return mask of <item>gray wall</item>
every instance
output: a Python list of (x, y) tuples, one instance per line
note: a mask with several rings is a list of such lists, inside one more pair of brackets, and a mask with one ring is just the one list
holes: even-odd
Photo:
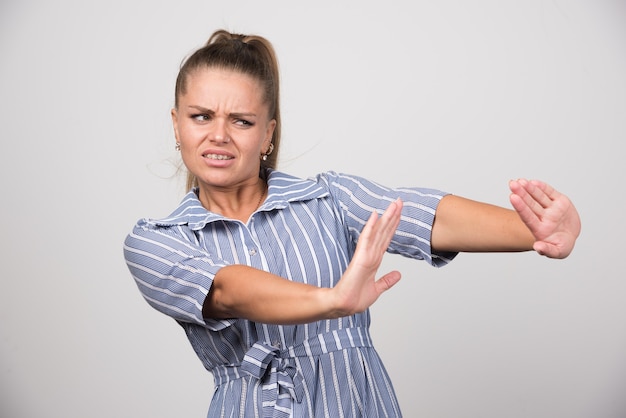
[(626, 137), (626, 13), (624, 2), (603, 0), (507, 1), (476, 0), (357, 2), (318, 1), (303, 5), (293, 2), (3, 1), (0, 5), (0, 176), (2, 183), (2, 286), (0, 290), (0, 414), (4, 417), (205, 417), (213, 381), (195, 357), (179, 326), (144, 303), (123, 263), (121, 245), (137, 218), (166, 215), (184, 194), (169, 118), (175, 76), (180, 61), (218, 28), (265, 35), (276, 44), (283, 76), (284, 141), (281, 168), (304, 177), (329, 169), (364, 175), (390, 186), (422, 185), (508, 207), (507, 179), (521, 177), (541, 178), (571, 196), (583, 218), (583, 232), (573, 256), (563, 261), (546, 260), (534, 254), (464, 255), (442, 270), (390, 256), (383, 267), (401, 269), (404, 280), (373, 307), (375, 341), (393, 379), (406, 416), (452, 418), (616, 418), (626, 416), (626, 290), (621, 249), (624, 233), (624, 141)]

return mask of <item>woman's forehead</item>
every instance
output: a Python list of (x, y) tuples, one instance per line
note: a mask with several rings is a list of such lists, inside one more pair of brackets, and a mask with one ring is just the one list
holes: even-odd
[(253, 113), (259, 115), (267, 110), (263, 98), (263, 91), (258, 81), (252, 77), (243, 73), (230, 70), (207, 68), (191, 72), (188, 77), (185, 92), (179, 97), (180, 105), (203, 108), (214, 110), (228, 110), (228, 112), (247, 113)]

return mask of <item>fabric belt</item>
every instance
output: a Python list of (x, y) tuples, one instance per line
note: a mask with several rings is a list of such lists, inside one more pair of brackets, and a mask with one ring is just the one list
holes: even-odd
[(312, 337), (299, 344), (282, 349), (264, 342), (256, 342), (246, 353), (240, 365), (218, 365), (212, 371), (216, 388), (230, 381), (251, 375), (262, 382), (263, 418), (275, 417), (290, 417), (292, 410), (292, 402), (301, 403), (304, 395), (304, 378), (296, 363), (296, 357), (313, 357), (348, 348), (367, 347), (373, 347), (368, 328), (359, 327), (335, 330)]

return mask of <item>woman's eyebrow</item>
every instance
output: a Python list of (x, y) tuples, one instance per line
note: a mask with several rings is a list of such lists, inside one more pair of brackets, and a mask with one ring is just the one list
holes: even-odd
[(257, 116), (256, 113), (250, 112), (233, 112), (229, 114), (231, 115), (229, 116), (237, 118), (246, 117), (255, 117)]
[(212, 110), (205, 108), (201, 106), (193, 105), (189, 105), (188, 107), (195, 110), (203, 113), (207, 113), (211, 114), (215, 113)]

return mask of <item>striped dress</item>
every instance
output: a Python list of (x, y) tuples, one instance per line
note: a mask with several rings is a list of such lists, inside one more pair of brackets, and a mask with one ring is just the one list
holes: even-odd
[(427, 261), (434, 266), (444, 265), (454, 257), (453, 253), (432, 254), (430, 247), (430, 236), (436, 208), (444, 192), (420, 188), (387, 188), (360, 177), (328, 172), (311, 179), (300, 179), (281, 172), (267, 170), (268, 197), (246, 223), (206, 211), (193, 191), (189, 192), (175, 211), (165, 219), (140, 219), (124, 242), (124, 254), (127, 265), (142, 295), (151, 306), (174, 319), (183, 327), (192, 346), (205, 367), (214, 376), (215, 390), (208, 412), (208, 417), (400, 417), (401, 413), (390, 379), (374, 347), (369, 333), (370, 321), (369, 311), (342, 318), (288, 326), (269, 325), (236, 318), (225, 320), (202, 318), (202, 306), (216, 273), (225, 265), (242, 264), (267, 271), (291, 280), (329, 288), (335, 285), (351, 260), (360, 233), (373, 210), (380, 213), (399, 197), (404, 203), (401, 222), (387, 252)]

